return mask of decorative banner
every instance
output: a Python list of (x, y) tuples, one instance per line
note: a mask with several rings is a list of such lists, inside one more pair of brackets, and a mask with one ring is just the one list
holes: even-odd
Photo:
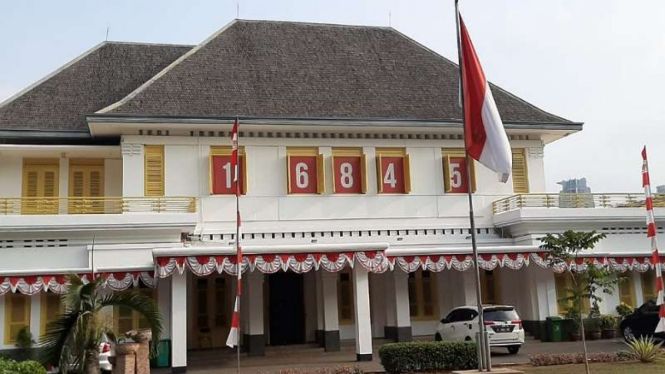
[[(27, 295), (33, 295), (43, 291), (44, 292), (48, 291), (58, 294), (62, 294), (66, 291), (67, 285), (67, 274), (57, 274), (55, 275), (15, 276), (0, 276), (0, 295), (10, 292), (18, 292)], [(122, 291), (132, 287), (138, 287), (141, 280), (144, 285), (153, 288), (156, 286), (155, 279), (149, 271), (135, 271), (133, 272), (124, 272), (100, 273), (95, 275), (104, 279), (103, 286), (115, 291)], [(78, 274), (86, 284), (90, 276), (89, 274)]]

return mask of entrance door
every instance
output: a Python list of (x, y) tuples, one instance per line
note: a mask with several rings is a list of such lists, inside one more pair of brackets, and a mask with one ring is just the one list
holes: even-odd
[(270, 333), (270, 345), (301, 344), (305, 342), (305, 326), (303, 292), (303, 275), (290, 272), (278, 272), (267, 277), (269, 288), (269, 311)]
[(230, 279), (224, 275), (216, 275), (218, 276), (198, 277), (193, 278), (195, 283), (194, 302), (194, 311), (195, 315), (194, 322), (195, 329), (194, 333), (195, 339), (194, 346), (197, 348), (206, 348), (223, 347), (229, 332), (230, 319), (232, 308), (230, 297), (231, 291)]

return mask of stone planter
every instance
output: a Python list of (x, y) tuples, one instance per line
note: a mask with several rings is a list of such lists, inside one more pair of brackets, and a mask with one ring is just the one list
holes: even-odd
[(587, 334), (588, 340), (600, 340), (602, 335), (602, 332), (599, 330), (596, 330), (592, 331), (588, 331)]
[(142, 329), (140, 330), (133, 330), (126, 332), (126, 336), (130, 338), (139, 344), (139, 347), (136, 354), (136, 374), (150, 374), (150, 363), (149, 359), (150, 352), (149, 343), (152, 338), (152, 331), (149, 329)]
[(116, 356), (135, 354), (139, 348), (139, 344), (137, 343), (122, 343), (115, 346), (115, 352)]
[(116, 345), (115, 350), (115, 355), (113, 364), (113, 374), (136, 374), (136, 354), (140, 347), (139, 343), (124, 343)]
[(581, 339), (581, 333), (577, 333), (574, 332), (570, 333), (570, 340), (573, 341), (580, 341)]
[(602, 339), (615, 339), (617, 335), (617, 330), (615, 329), (603, 329), (601, 335)]

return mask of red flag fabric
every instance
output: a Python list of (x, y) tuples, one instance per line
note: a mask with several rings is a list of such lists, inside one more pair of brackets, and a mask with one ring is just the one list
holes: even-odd
[(645, 196), (647, 235), (650, 240), (652, 255), (652, 264), (654, 267), (656, 276), (657, 298), (656, 303), (659, 307), (659, 320), (654, 333), (665, 332), (665, 290), (657, 242), (657, 233), (655, 219), (653, 211), (653, 200), (651, 192), (647, 156), (646, 145), (642, 152), (643, 163), (642, 172), (642, 177)]
[(231, 161), (232, 165), (231, 169), (233, 170), (233, 180), (235, 184), (236, 188), (236, 195), (239, 196), (241, 191), (239, 180), (239, 164), (238, 129), (238, 120), (236, 117), (232, 130), (232, 154)]
[(462, 83), (464, 91), (465, 121), (465, 144), (469, 156), (478, 161), (490, 169), (498, 173), (502, 182), (507, 182), (511, 173), (512, 165), (512, 156), (510, 144), (488, 83), (465, 25), (460, 14), (459, 18), (460, 30), (460, 43), (462, 51)]
[(238, 131), (239, 123), (236, 117), (232, 130), (232, 163), (233, 177), (236, 187), (237, 214), (236, 219), (237, 226), (235, 242), (237, 255), (236, 262), (237, 278), (236, 291), (236, 295), (231, 328), (226, 342), (227, 346), (232, 347), (239, 345), (239, 303), (242, 292), (242, 262), (243, 264), (241, 239), (242, 237), (242, 221), (238, 202), (241, 194), (241, 190), (239, 180), (239, 160)]

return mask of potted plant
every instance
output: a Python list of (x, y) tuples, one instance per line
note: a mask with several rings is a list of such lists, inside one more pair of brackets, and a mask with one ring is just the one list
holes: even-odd
[(580, 315), (579, 310), (575, 307), (572, 306), (566, 309), (565, 317), (567, 320), (567, 324), (569, 331), (570, 341), (581, 341), (581, 332)]
[(599, 324), (602, 332), (600, 336), (604, 339), (615, 339), (617, 331), (616, 326), (617, 328), (617, 319), (615, 316), (607, 315), (603, 315), (600, 317)]
[(584, 321), (586, 329), (585, 333), (586, 333), (590, 340), (597, 340), (601, 339), (602, 331), (600, 325), (600, 317), (590, 317)]

